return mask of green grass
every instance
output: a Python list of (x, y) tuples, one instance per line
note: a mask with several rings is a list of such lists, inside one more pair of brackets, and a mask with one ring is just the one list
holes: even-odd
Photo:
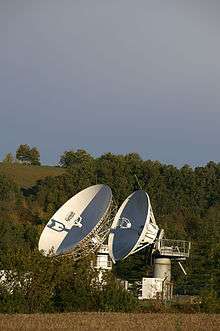
[(27, 188), (32, 186), (39, 180), (44, 178), (48, 176), (55, 176), (62, 175), (65, 171), (64, 169), (52, 166), (40, 166), (24, 165), (17, 163), (12, 164), (6, 163), (0, 163), (0, 174), (3, 174), (8, 176), (9, 177), (21, 187), (23, 188)]

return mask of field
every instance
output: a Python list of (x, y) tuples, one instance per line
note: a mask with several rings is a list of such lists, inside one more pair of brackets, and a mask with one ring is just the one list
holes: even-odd
[(50, 166), (39, 166), (23, 165), (18, 163), (12, 164), (4, 163), (0, 163), (0, 174), (4, 174), (8, 176), (17, 183), (20, 187), (25, 188), (31, 187), (32, 186), (39, 180), (44, 178), (48, 176), (56, 176), (60, 175), (64, 173), (64, 170), (61, 168)]
[(210, 331), (213, 330), (220, 331), (220, 315), (210, 314), (164, 314), (154, 313), (140, 314), (106, 313), (66, 313), (64, 314), (55, 314), (11, 315), (0, 315), (0, 330), (51, 330), (57, 331), (60, 330), (84, 330), (88, 331), (103, 330), (136, 330), (159, 331), (163, 330), (172, 331), (191, 330), (189, 331), (206, 330)]

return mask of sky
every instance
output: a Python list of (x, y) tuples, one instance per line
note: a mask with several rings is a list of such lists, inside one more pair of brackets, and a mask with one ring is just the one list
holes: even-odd
[(40, 151), (42, 164), (56, 164), (64, 150), (85, 149), (95, 157), (108, 152), (124, 154), (132, 152), (138, 152), (143, 159), (157, 160), (180, 167), (185, 164), (194, 166), (206, 164), (210, 160), (220, 162), (220, 15), (220, 0), (214, 0), (92, 0), (0, 0), (0, 160), (9, 152), (14, 153), (19, 145), (27, 143), (31, 146), (37, 146)]

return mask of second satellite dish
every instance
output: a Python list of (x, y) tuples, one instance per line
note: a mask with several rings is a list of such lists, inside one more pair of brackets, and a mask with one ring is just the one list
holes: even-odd
[[(99, 228), (101, 223), (102, 223), (108, 212), (112, 201), (112, 193), (110, 188), (106, 185), (94, 185), (83, 190), (71, 198), (53, 215), (45, 227), (40, 237), (39, 244), (39, 250), (43, 250), (45, 255), (52, 252), (56, 255), (70, 253), (77, 247), (79, 243), (86, 239), (94, 231)], [(90, 239), (95, 243), (98, 241), (95, 237)], [(88, 247), (84, 248), (88, 250)]]
[(153, 243), (155, 240), (159, 230), (158, 226), (156, 224), (151, 206), (149, 197), (146, 192), (142, 190), (138, 190), (131, 194), (123, 203), (117, 213), (114, 219), (109, 236), (108, 244), (109, 248), (109, 253), (114, 263), (115, 262), (125, 258), (129, 255), (134, 253), (140, 250), (148, 245)]

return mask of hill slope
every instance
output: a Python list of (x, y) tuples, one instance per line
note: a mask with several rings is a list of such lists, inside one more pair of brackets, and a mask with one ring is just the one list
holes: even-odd
[(55, 176), (62, 175), (65, 171), (64, 169), (52, 166), (41, 166), (23, 165), (18, 163), (12, 164), (4, 163), (0, 163), (0, 174), (4, 174), (8, 176), (21, 187), (23, 188), (27, 188), (32, 186), (39, 180), (44, 178), (48, 176)]

